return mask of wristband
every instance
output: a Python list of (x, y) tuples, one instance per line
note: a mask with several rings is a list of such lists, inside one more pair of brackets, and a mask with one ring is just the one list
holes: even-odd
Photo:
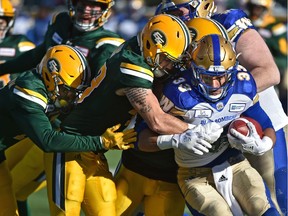
[(197, 126), (193, 124), (188, 124), (188, 129), (192, 129)]

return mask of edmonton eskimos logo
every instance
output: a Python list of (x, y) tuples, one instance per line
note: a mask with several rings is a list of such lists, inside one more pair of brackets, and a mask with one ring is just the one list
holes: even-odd
[(47, 63), (47, 67), (50, 73), (51, 72), (59, 72), (60, 70), (60, 66), (59, 62), (55, 59), (52, 58), (48, 60)]
[(165, 46), (167, 41), (166, 37), (164, 33), (158, 30), (159, 31), (153, 31), (151, 35), (152, 41), (156, 44), (162, 44), (160, 45)]

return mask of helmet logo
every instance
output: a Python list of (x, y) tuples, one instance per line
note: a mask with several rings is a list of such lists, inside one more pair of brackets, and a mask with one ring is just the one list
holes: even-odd
[(156, 44), (162, 44), (160, 45), (165, 46), (167, 41), (166, 37), (164, 33), (158, 30), (157, 31), (153, 31), (152, 34), (152, 41)]
[(49, 72), (59, 72), (60, 70), (60, 65), (56, 59), (51, 58), (51, 60), (50, 58), (47, 62), (47, 67), (49, 70)]

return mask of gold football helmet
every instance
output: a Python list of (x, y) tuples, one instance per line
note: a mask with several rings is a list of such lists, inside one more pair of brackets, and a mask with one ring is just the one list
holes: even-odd
[(188, 47), (191, 42), (191, 38), (190, 33), (188, 28), (183, 21), (176, 17), (166, 14), (160, 14), (152, 17), (144, 27), (141, 33), (139, 38), (141, 51), (143, 56), (148, 64), (152, 67), (155, 77), (161, 77), (166, 74), (172, 75), (161, 66), (162, 57), (165, 56), (167, 60), (176, 64), (181, 64), (183, 60), (187, 53), (186, 52)]
[(236, 59), (236, 53), (233, 48), (231, 43), (220, 35), (215, 34), (211, 34), (203, 37), (198, 43), (192, 54), (192, 67), (193, 74), (194, 88), (205, 98), (210, 101), (214, 102), (219, 100), (225, 96), (231, 87), (235, 79), (235, 74), (237, 70), (238, 63)]
[(202, 38), (207, 35), (212, 34), (216, 34), (220, 35), (226, 39), (227, 40), (229, 40), (229, 38), (228, 34), (226, 30), (220, 23), (215, 20), (206, 18), (197, 17), (197, 18), (192, 19), (187, 22), (186, 23), (190, 31), (192, 37), (192, 41), (195, 42), (197, 42)]
[[(54, 102), (59, 102), (59, 98), (62, 99), (59, 91), (60, 87), (65, 87), (68, 93), (74, 93), (74, 100), (69, 103), (76, 103), (84, 89), (89, 85), (91, 76), (90, 69), (86, 60), (84, 56), (80, 51), (73, 47), (66, 45), (56, 45), (48, 50), (40, 63), (37, 68), (39, 73), (42, 75), (42, 78), (47, 90), (48, 90), (50, 99)], [(59, 107), (68, 105), (65, 99), (58, 103)]]
[[(177, 16), (185, 22), (193, 18), (198, 17), (202, 17), (209, 18), (216, 12), (217, 8), (214, 2), (214, 0), (163, 0), (158, 6), (156, 10), (155, 14), (165, 13), (167, 14), (171, 14)], [(187, 12), (183, 12), (185, 11), (180, 8), (185, 8)]]
[(4, 37), (5, 38), (7, 32), (10, 30), (14, 23), (15, 12), (15, 8), (14, 10), (13, 6), (9, 0), (0, 0), (0, 18), (6, 20), (7, 24), (8, 25), (4, 28), (3, 29), (0, 25), (0, 29), (1, 27), (0, 31), (3, 31), (3, 33), (0, 39), (1, 41)]
[[(112, 11), (111, 10), (112, 6), (115, 4), (114, 0), (68, 0), (68, 8), (72, 17), (74, 22), (74, 26), (81, 31), (89, 31), (94, 30), (103, 25), (107, 21), (110, 16)], [(101, 7), (101, 11), (90, 9), (85, 9), (85, 4), (93, 4), (97, 5)], [(85, 16), (85, 21), (84, 19)]]

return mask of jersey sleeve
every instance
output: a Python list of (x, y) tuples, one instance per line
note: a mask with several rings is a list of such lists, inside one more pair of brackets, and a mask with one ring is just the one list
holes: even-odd
[(12, 89), (13, 93), (13, 100), (12, 100), (10, 113), (15, 122), (20, 130), (24, 132), (39, 148), (46, 152), (54, 152), (97, 151), (102, 151), (103, 149), (100, 138), (99, 136), (82, 136), (72, 135), (59, 131), (53, 129), (49, 119), (45, 114), (45, 110), (47, 102), (45, 95), (35, 91), (23, 88), (19, 86), (16, 86)]
[(239, 9), (231, 9), (222, 13), (216, 14), (210, 18), (214, 19), (222, 24), (226, 29), (228, 33), (229, 37), (232, 42), (237, 43), (238, 39), (239, 39), (240, 35), (248, 29), (255, 29), (251, 21), (248, 17), (248, 16), (243, 10)]
[(274, 128), (271, 121), (269, 117), (263, 109), (261, 108), (260, 103), (258, 100), (253, 106), (246, 110), (243, 114), (243, 116), (246, 116), (255, 119), (257, 121), (258, 121), (262, 128), (264, 130), (268, 128)]

